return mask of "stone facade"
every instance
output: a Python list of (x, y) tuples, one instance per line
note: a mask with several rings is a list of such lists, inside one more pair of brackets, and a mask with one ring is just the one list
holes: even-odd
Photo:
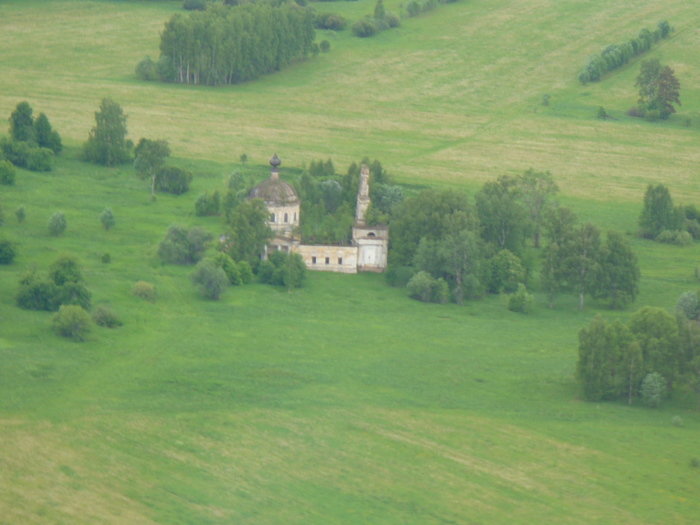
[(358, 191), (355, 222), (352, 232), (352, 245), (302, 245), (299, 237), (300, 201), (293, 187), (279, 178), (280, 159), (275, 154), (270, 162), (272, 166), (271, 176), (253, 189), (248, 198), (261, 198), (265, 203), (269, 213), (268, 224), (274, 233), (274, 237), (269, 243), (265, 256), (271, 251), (276, 250), (300, 254), (308, 269), (318, 271), (328, 271), (342, 273), (356, 273), (360, 271), (383, 272), (387, 265), (389, 231), (387, 226), (366, 226), (366, 214), (370, 205), (369, 186), (370, 173), (367, 166), (362, 166)]

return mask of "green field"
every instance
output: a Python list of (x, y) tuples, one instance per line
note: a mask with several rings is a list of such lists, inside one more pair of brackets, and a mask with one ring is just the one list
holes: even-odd
[[(332, 51), (256, 82), (224, 88), (188, 87), (138, 82), (132, 71), (143, 55), (158, 56), (158, 31), (182, 2), (67, 0), (1, 1), (0, 115), (8, 115), (21, 99), (48, 115), (68, 147), (50, 175), (19, 171), (16, 186), (0, 186), (5, 219), (0, 236), (18, 242), (19, 258), (0, 270), (0, 523), (695, 523), (700, 512), (700, 469), (689, 466), (700, 454), (700, 416), (688, 400), (674, 399), (659, 410), (582, 402), (574, 377), (578, 331), (597, 313), (624, 319), (630, 312), (609, 313), (593, 301), (580, 313), (574, 297), (561, 297), (556, 309), (547, 309), (541, 296), (531, 316), (508, 313), (500, 296), (456, 306), (409, 301), (404, 290), (387, 287), (381, 275), (310, 275), (306, 287), (292, 293), (257, 284), (227, 290), (219, 303), (201, 300), (189, 280), (190, 268), (159, 264), (156, 247), (170, 223), (198, 225), (218, 233), (224, 228), (219, 219), (193, 217), (193, 202), (200, 193), (220, 188), (244, 151), (259, 165), (277, 151), (285, 169), (330, 156), (340, 168), (367, 155), (381, 160), (398, 182), (474, 191), (483, 181), (532, 168), (551, 171), (562, 188), (562, 202), (601, 227), (633, 233), (647, 183), (667, 183), (678, 203), (699, 203), (700, 75), (697, 68), (700, 10), (681, 0), (612, 2), (465, 0), (444, 6), (369, 40), (328, 33)], [(126, 110), (131, 138), (167, 138), (178, 162), (196, 172), (191, 192), (150, 202), (148, 188), (128, 166), (106, 170), (76, 160), (102, 97), (113, 97)], [(42, 272), (62, 252), (79, 256), (94, 303), (112, 306), (125, 323), (119, 330), (95, 329), (86, 343), (72, 343), (50, 332), (50, 314), (20, 310), (13, 304), (19, 276), (33, 265)], [(668, 18), (677, 31), (647, 54), (673, 66), (681, 82), (682, 108), (668, 123), (647, 123), (624, 115), (634, 103), (639, 59), (595, 85), (579, 86), (575, 76), (589, 55)], [(641, 294), (630, 310), (649, 304), (671, 309), (680, 293), (695, 288), (700, 246), (672, 247), (631, 238), (642, 268)], [(352, 20), (372, 11), (372, 1), (320, 3), (319, 10), (341, 12)], [(45, 228), (50, 214), (63, 210), (70, 224), (64, 237), (50, 238)], [(155, 282), (160, 299), (148, 304), (130, 294), (136, 280)], [(98, 218), (105, 207), (113, 208), (118, 225), (107, 233)], [(599, 121), (594, 115), (601, 104), (617, 120)], [(27, 220), (17, 225), (13, 211), (23, 204)]]

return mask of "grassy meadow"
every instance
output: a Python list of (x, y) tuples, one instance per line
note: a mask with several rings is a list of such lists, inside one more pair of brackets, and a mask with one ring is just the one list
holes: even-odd
[[(633, 0), (625, 3), (528, 0), (464, 0), (437, 9), (367, 41), (344, 33), (318, 33), (331, 41), (332, 51), (253, 83), (219, 89), (138, 82), (132, 69), (144, 55), (158, 56), (158, 31), (182, 2), (71, 0), (1, 1), (0, 115), (8, 115), (21, 99), (47, 114), (68, 147), (50, 174), (19, 171), (16, 186), (0, 186), (0, 201), (6, 217), (0, 235), (19, 244), (16, 262), (0, 270), (0, 523), (695, 523), (700, 512), (700, 469), (689, 466), (700, 454), (698, 407), (678, 398), (658, 410), (581, 401), (574, 376), (578, 330), (597, 314), (624, 319), (630, 312), (608, 312), (593, 301), (580, 313), (574, 297), (561, 296), (556, 309), (545, 308), (543, 297), (528, 317), (507, 311), (502, 296), (458, 306), (411, 302), (402, 289), (387, 288), (381, 275), (310, 275), (305, 288), (290, 293), (259, 284), (228, 289), (219, 303), (202, 300), (188, 279), (192, 268), (160, 264), (156, 249), (169, 224), (199, 225), (219, 234), (220, 219), (193, 217), (193, 203), (200, 193), (220, 188), (244, 151), (259, 165), (277, 151), (286, 169), (330, 156), (340, 169), (366, 155), (380, 160), (399, 182), (471, 191), (499, 174), (516, 174), (530, 167), (551, 171), (562, 188), (562, 202), (599, 226), (633, 234), (647, 183), (665, 182), (678, 203), (699, 203), (700, 75), (697, 68), (700, 13), (690, 2)], [(118, 100), (128, 115), (130, 137), (167, 138), (179, 163), (196, 172), (191, 192), (179, 197), (160, 195), (155, 203), (130, 166), (106, 169), (79, 162), (78, 155), (102, 96)], [(63, 252), (79, 256), (95, 305), (108, 304), (125, 323), (115, 331), (95, 327), (86, 343), (73, 343), (51, 333), (49, 313), (19, 310), (13, 302), (19, 276), (33, 266), (42, 272)], [(681, 82), (682, 108), (666, 123), (648, 123), (625, 116), (634, 102), (639, 59), (595, 85), (579, 86), (575, 76), (589, 54), (632, 36), (666, 18), (677, 31), (647, 54), (673, 66)], [(700, 246), (678, 248), (631, 238), (642, 268), (641, 295), (630, 310), (648, 304), (671, 309), (680, 293), (698, 286), (692, 274), (700, 255)], [(320, 11), (341, 12), (352, 20), (373, 11), (373, 1), (319, 3)], [(133, 297), (130, 287), (139, 279), (154, 282), (160, 295), (154, 304)], [(62, 238), (48, 237), (47, 218), (58, 209), (66, 213), (69, 228)], [(118, 224), (111, 232), (101, 229), (99, 213), (111, 206)], [(600, 121), (594, 117), (601, 104), (616, 120)], [(18, 225), (13, 210), (25, 206), (27, 221)], [(399, 1), (389, 0), (388, 11), (398, 11)]]

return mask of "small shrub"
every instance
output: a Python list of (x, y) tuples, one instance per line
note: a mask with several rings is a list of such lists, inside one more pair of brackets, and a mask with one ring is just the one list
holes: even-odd
[(15, 168), (9, 161), (5, 160), (0, 160), (0, 184), (5, 185), (14, 185), (15, 181), (16, 172)]
[(533, 295), (527, 292), (526, 286), (520, 283), (516, 292), (509, 296), (508, 303), (508, 310), (520, 313), (528, 313), (532, 311), (534, 300)]
[(67, 221), (64, 214), (61, 212), (55, 212), (49, 220), (48, 227), (49, 234), (54, 237), (62, 235), (65, 231), (67, 227)]
[(684, 422), (681, 416), (676, 415), (672, 417), (671, 422), (673, 426), (678, 427), (682, 427), (684, 426)]
[(242, 284), (242, 279), (240, 271), (235, 261), (228, 255), (222, 252), (220, 252), (209, 259), (215, 266), (221, 268), (226, 274), (229, 284), (234, 285), (238, 285)]
[(661, 403), (666, 396), (667, 390), (667, 383), (664, 377), (655, 371), (646, 375), (643, 380), (641, 386), (640, 393), (642, 401), (645, 405), (655, 408), (660, 406)]
[(241, 164), (245, 164), (249, 159), (248, 155), (246, 153), (242, 153), (239, 158)]
[(116, 223), (114, 215), (110, 208), (105, 208), (100, 215), (100, 221), (103, 227), (107, 231), (114, 227)]
[(214, 191), (211, 195), (207, 192), (199, 196), (195, 203), (195, 214), (198, 216), (213, 216), (218, 215), (220, 211), (221, 201), (220, 195), (218, 191)]
[(444, 279), (435, 279), (429, 273), (424, 271), (420, 271), (414, 275), (406, 285), (410, 297), (424, 302), (445, 303), (449, 301), (449, 287)]
[(55, 311), (59, 305), (57, 301), (58, 288), (53, 282), (37, 279), (32, 275), (20, 280), (20, 287), (15, 298), (17, 306), (23, 309), (29, 310), (46, 311)]
[(137, 77), (142, 80), (147, 81), (155, 81), (159, 79), (158, 64), (149, 57), (151, 56), (147, 56), (137, 64), (135, 71)]
[(58, 305), (77, 305), (82, 307), (87, 310), (91, 307), (91, 294), (84, 284), (79, 282), (68, 282), (64, 284), (56, 287), (55, 303)]
[(365, 38), (374, 36), (378, 31), (378, 27), (376, 22), (373, 19), (365, 18), (359, 20), (353, 24), (352, 29), (353, 34), (358, 37)]
[(178, 195), (188, 192), (190, 183), (192, 179), (192, 174), (186, 170), (180, 168), (169, 166), (167, 166), (159, 169), (156, 175), (156, 190), (162, 192)]
[(132, 294), (140, 298), (154, 303), (157, 298), (157, 294), (155, 286), (152, 283), (144, 281), (139, 281), (134, 284), (132, 290)]
[(679, 246), (686, 246), (692, 244), (692, 238), (691, 234), (686, 231), (678, 230), (664, 230), (656, 237), (656, 241), (667, 244), (671, 244)]
[(693, 457), (695, 458), (691, 458), (690, 463), (689, 463), (692, 468), (700, 468), (700, 459)]
[(324, 40), (320, 42), (320, 51), (323, 53), (328, 53), (330, 50), (330, 43), (328, 40)]
[(315, 16), (314, 24), (317, 29), (323, 29), (337, 31), (343, 30), (347, 25), (347, 20), (340, 15), (332, 13), (320, 13)]
[(3, 137), (0, 141), (0, 147), (5, 158), (17, 167), (27, 168), (29, 155), (32, 148), (29, 143), (25, 142), (11, 140)]
[(253, 273), (252, 269), (250, 265), (247, 261), (239, 261), (237, 265), (241, 278), (242, 284), (248, 284), (252, 282), (253, 278)]
[(676, 311), (687, 319), (694, 320), (700, 318), (700, 298), (697, 292), (688, 291), (681, 294), (676, 304)]
[(597, 111), (597, 115), (596, 115), (598, 119), (603, 120), (607, 119), (609, 116), (603, 106), (600, 106)]
[(197, 264), (194, 272), (191, 277), (192, 282), (197, 285), (202, 296), (212, 300), (218, 300), (225, 289), (229, 282), (226, 272), (211, 259), (205, 259)]
[(115, 328), (120, 326), (123, 324), (116, 314), (112, 310), (105, 306), (100, 305), (96, 307), (93, 313), (92, 318), (95, 324), (102, 327), (111, 328)]
[(162, 261), (166, 263), (179, 264), (194, 264), (200, 260), (207, 246), (208, 241), (212, 240), (212, 235), (201, 228), (196, 227), (189, 229), (179, 226), (172, 225), (168, 230), (164, 239), (159, 245), (158, 254)]
[(89, 314), (81, 306), (75, 305), (62, 305), (52, 319), (52, 329), (59, 335), (78, 341), (84, 341), (90, 331), (91, 319)]
[(24, 207), (20, 205), (15, 212), (15, 213), (16, 218), (19, 224), (23, 223), (26, 218), (26, 212)]
[(56, 285), (60, 286), (68, 282), (81, 282), (83, 279), (79, 263), (75, 258), (69, 255), (64, 255), (55, 260), (49, 270), (49, 277)]
[(100, 259), (102, 263), (107, 264), (111, 263), (111, 257), (110, 253), (106, 252), (101, 255)]
[(685, 219), (684, 224), (684, 228), (691, 236), (695, 240), (700, 239), (700, 222), (696, 219)]
[(395, 28), (400, 26), (400, 18), (396, 15), (392, 13), (387, 13), (383, 20), (387, 27), (390, 28)]
[(633, 117), (639, 118), (643, 118), (644, 117), (646, 113), (645, 109), (637, 106), (631, 108), (627, 111), (627, 115)]
[(40, 147), (38, 148), (31, 148), (28, 155), (26, 166), (28, 170), (39, 172), (47, 172), (52, 170), (53, 166), (53, 160), (54, 154), (52, 150), (47, 148)]
[(542, 97), (541, 101), (541, 105), (547, 107), (545, 106), (549, 106), (551, 97), (549, 94), (544, 94)]
[(0, 240), (0, 264), (7, 265), (12, 263), (16, 255), (16, 251), (14, 247), (14, 244), (9, 241), (5, 240)]

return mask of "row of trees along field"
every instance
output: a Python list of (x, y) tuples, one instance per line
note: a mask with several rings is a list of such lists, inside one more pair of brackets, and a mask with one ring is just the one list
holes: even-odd
[(599, 81), (606, 73), (623, 66), (633, 58), (646, 52), (658, 41), (669, 37), (673, 29), (668, 22), (664, 20), (658, 23), (657, 28), (653, 31), (642, 29), (637, 37), (621, 44), (614, 44), (607, 46), (600, 54), (592, 55), (578, 77), (579, 81), (584, 84)]
[(234, 7), (222, 6), (213, 6), (203, 11), (192, 12), (187, 15), (176, 14), (167, 22), (161, 35), (160, 51), (162, 56), (156, 65), (148, 57), (137, 66), (137, 73), (143, 78), (152, 79), (159, 78), (164, 81), (191, 84), (217, 85), (232, 84), (254, 79), (264, 74), (274, 72), (295, 61), (305, 59), (312, 51), (315, 36), (314, 25), (314, 16), (311, 10), (294, 4), (274, 6), (263, 3), (251, 3)]

